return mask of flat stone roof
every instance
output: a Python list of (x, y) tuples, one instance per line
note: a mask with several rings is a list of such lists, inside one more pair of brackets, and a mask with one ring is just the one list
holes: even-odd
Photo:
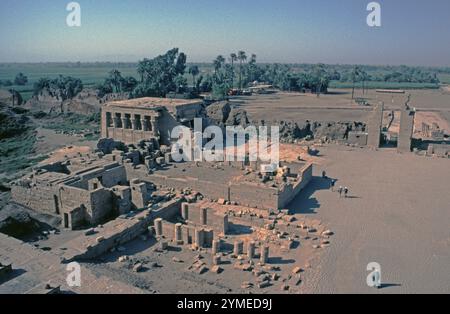
[(105, 108), (124, 108), (151, 109), (156, 110), (161, 109), (164, 107), (170, 108), (174, 108), (180, 106), (199, 104), (203, 103), (201, 99), (174, 99), (166, 98), (148, 97), (143, 98), (131, 99), (130, 100), (114, 101), (106, 103), (102, 106)]

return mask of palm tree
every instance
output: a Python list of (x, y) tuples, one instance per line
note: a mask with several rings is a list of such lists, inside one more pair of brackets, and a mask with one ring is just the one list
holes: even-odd
[(359, 75), (360, 75), (360, 70), (358, 66), (355, 66), (352, 71), (351, 73), (352, 87), (352, 101), (354, 98), (355, 84), (357, 80)]
[(221, 55), (220, 55), (216, 57), (216, 58), (213, 62), (215, 74), (217, 75), (217, 73), (225, 62), (225, 58)]
[(360, 76), (362, 80), (363, 95), (365, 94), (366, 90), (366, 82), (368, 78), (368, 74), (363, 70), (361, 70), (360, 75)]
[(319, 79), (319, 84), (320, 88), (318, 93), (320, 94), (324, 88), (325, 87), (327, 88), (329, 83), (329, 79), (326, 75), (322, 75)]
[(142, 83), (144, 80), (144, 75), (146, 74), (149, 63), (149, 61), (148, 59), (144, 59), (138, 63), (138, 66), (137, 71), (140, 77), (140, 82)]
[(191, 66), (190, 66), (189, 70), (189, 74), (191, 74), (193, 78), (193, 85), (195, 88), (196, 84), (196, 76), (200, 73), (199, 69), (197, 65), (193, 65)]
[(231, 53), (230, 56), (230, 60), (232, 68), (232, 72), (231, 83), (233, 89), (234, 86), (234, 62), (238, 60), (238, 58), (236, 54), (235, 53)]
[(239, 80), (239, 88), (242, 89), (242, 65), (247, 59), (246, 53), (243, 51), (239, 51), (237, 57), (240, 63)]
[(121, 72), (116, 69), (115, 69), (111, 71), (110, 70), (109, 76), (111, 84), (115, 87), (115, 92), (117, 93), (121, 92), (121, 84), (123, 79), (121, 73)]

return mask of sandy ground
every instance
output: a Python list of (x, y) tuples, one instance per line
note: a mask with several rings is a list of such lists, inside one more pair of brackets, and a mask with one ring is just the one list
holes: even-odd
[[(366, 121), (372, 109), (372, 106), (361, 106), (351, 101), (351, 90), (344, 89), (336, 90), (331, 89), (329, 94), (317, 96), (308, 94), (279, 92), (281, 93), (266, 95), (256, 95), (245, 97), (237, 97), (232, 100), (235, 106), (246, 110), (252, 120), (286, 120), (303, 121), (307, 120), (318, 121)], [(410, 105), (421, 111), (430, 112), (435, 112), (438, 118), (450, 123), (450, 94), (446, 93), (442, 90), (414, 90), (408, 91), (404, 94), (386, 94), (378, 93), (374, 90), (369, 90), (364, 96), (360, 90), (357, 89), (355, 97), (365, 97), (372, 105), (380, 102), (384, 102), (386, 110), (397, 110), (401, 109), (407, 99), (407, 94), (411, 94)]]
[(88, 146), (68, 146), (56, 150), (50, 153), (48, 158), (40, 163), (43, 164), (48, 164), (63, 160), (67, 157), (77, 157), (79, 153), (84, 154), (86, 154), (92, 151), (92, 147)]
[[(301, 239), (295, 248), (287, 252), (282, 252), (275, 246), (271, 246), (268, 267), (277, 267), (277, 270), (267, 270), (267, 274), (277, 276), (270, 286), (263, 289), (256, 288), (257, 278), (252, 272), (239, 270), (234, 268), (237, 259), (226, 253), (222, 256), (220, 265), (222, 269), (221, 273), (217, 274), (210, 271), (213, 267), (210, 249), (204, 249), (200, 252), (191, 250), (188, 245), (178, 246), (172, 244), (168, 251), (160, 252), (155, 252), (155, 239), (145, 240), (137, 239), (124, 245), (121, 252), (114, 252), (103, 255), (98, 261), (85, 264), (89, 269), (100, 276), (106, 276), (118, 281), (143, 289), (148, 292), (165, 293), (190, 293), (201, 294), (210, 293), (298, 293), (304, 281), (296, 285), (297, 277), (293, 275), (292, 270), (300, 266), (303, 270), (299, 276), (301, 279), (306, 273), (311, 272), (319, 257), (328, 247), (313, 249), (312, 244), (320, 244), (320, 240), (312, 240), (316, 235), (312, 234), (306, 241), (304, 231), (297, 229)], [(199, 274), (188, 269), (200, 255), (209, 271)], [(144, 271), (138, 273), (132, 272), (132, 265), (137, 262), (145, 264)], [(119, 257), (124, 255), (130, 256), (130, 261), (126, 263), (118, 261)], [(240, 285), (244, 282), (250, 282), (255, 285), (251, 288), (244, 288)], [(316, 220), (308, 221), (308, 225), (322, 224)], [(286, 284), (290, 287), (289, 291), (282, 291), (281, 287)], [(222, 248), (223, 253), (233, 248), (229, 246)], [(263, 270), (267, 268), (257, 265), (253, 268)], [(323, 230), (326, 226), (317, 226), (318, 230)], [(255, 237), (248, 235), (243, 235), (238, 238)], [(259, 262), (256, 257), (253, 262)]]
[[(333, 146), (320, 150), (328, 161), (324, 166), (315, 168), (315, 173), (319, 174), (324, 168), (329, 176), (338, 179), (337, 186), (348, 186), (351, 198), (345, 199), (313, 182), (289, 207), (309, 217), (315, 217), (330, 225), (335, 234), (333, 243), (323, 256), (314, 274), (307, 274), (303, 291), (309, 293), (450, 293), (450, 221), (448, 183), (450, 176), (450, 160), (421, 157), (411, 154), (398, 154), (393, 150), (374, 151)], [(366, 267), (369, 262), (377, 262), (381, 265), (383, 288), (378, 290), (366, 286)]]
[(96, 146), (97, 141), (87, 141), (82, 138), (63, 134), (58, 134), (54, 131), (49, 129), (41, 128), (37, 128), (37, 141), (35, 145), (36, 149), (36, 154), (47, 154), (54, 151), (66, 146), (87, 146), (92, 148)]

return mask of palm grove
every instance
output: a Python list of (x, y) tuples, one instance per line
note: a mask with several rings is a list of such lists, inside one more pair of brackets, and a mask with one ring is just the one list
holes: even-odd
[(212, 92), (213, 96), (218, 99), (225, 97), (230, 89), (236, 88), (241, 89), (246, 88), (254, 82), (265, 82), (283, 90), (296, 91), (304, 91), (308, 90), (315, 93), (322, 93), (327, 91), (329, 82), (332, 77), (326, 70), (324, 65), (319, 64), (309, 71), (295, 74), (288, 65), (272, 64), (258, 65), (255, 53), (249, 56), (243, 51), (232, 53), (228, 56), (219, 55), (212, 62), (212, 71), (202, 72), (198, 65), (193, 64), (188, 67), (186, 63), (187, 55), (175, 48), (170, 50), (165, 54), (152, 59), (145, 59), (139, 62), (137, 67), (138, 81), (132, 77), (123, 77), (118, 70), (112, 70), (104, 82), (97, 87), (101, 94), (112, 93), (129, 92), (133, 98), (149, 96), (154, 97), (164, 97), (170, 93), (191, 93), (195, 95), (206, 92)]
[[(190, 93), (194, 97), (201, 93), (211, 92), (215, 99), (220, 99), (226, 96), (231, 89), (243, 89), (249, 86), (254, 82), (263, 82), (285, 91), (295, 91), (317, 93), (326, 93), (331, 81), (351, 82), (353, 98), (356, 85), (360, 83), (364, 94), (368, 81), (402, 82), (439, 83), (435, 73), (418, 68), (401, 66), (394, 68), (390, 67), (373, 69), (369, 66), (336, 66), (320, 64), (311, 65), (305, 64), (300, 65), (278, 64), (258, 64), (256, 54), (249, 55), (244, 51), (217, 56), (211, 64), (201, 70), (199, 65), (192, 64), (188, 67), (186, 54), (175, 48), (152, 59), (143, 59), (137, 63), (137, 78), (130, 76), (122, 76), (121, 72), (116, 69), (110, 71), (106, 79), (95, 87), (100, 97), (110, 93), (128, 93), (132, 98), (145, 97), (165, 97), (171, 93)], [(68, 76), (60, 76), (55, 79), (43, 78), (34, 84), (34, 91), (36, 95), (45, 88), (53, 90), (58, 95), (65, 99), (75, 96), (83, 88), (82, 81)], [(21, 74), (18, 81), (24, 81)]]

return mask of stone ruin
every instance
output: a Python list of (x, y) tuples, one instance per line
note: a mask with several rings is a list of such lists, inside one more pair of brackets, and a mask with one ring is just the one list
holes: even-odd
[[(11, 193), (13, 202), (32, 209), (53, 214), (60, 217), (65, 228), (77, 229), (88, 226), (94, 226), (131, 211), (145, 209), (152, 205), (153, 197), (158, 190), (176, 190), (181, 191), (187, 188), (199, 192), (203, 197), (213, 200), (221, 199), (228, 203), (238, 204), (256, 208), (273, 209), (282, 209), (308, 184), (312, 177), (312, 164), (281, 164), (270, 172), (262, 171), (260, 161), (227, 161), (215, 163), (175, 163), (171, 158), (170, 138), (167, 133), (169, 126), (178, 125), (191, 125), (194, 118), (204, 117), (203, 107), (197, 100), (173, 100), (154, 98), (143, 98), (126, 101), (118, 101), (104, 104), (102, 114), (102, 134), (109, 137), (100, 140), (96, 152), (92, 154), (79, 154), (61, 161), (37, 167), (28, 175), (13, 183)], [(221, 106), (228, 120), (233, 110), (228, 111), (226, 106)]]

